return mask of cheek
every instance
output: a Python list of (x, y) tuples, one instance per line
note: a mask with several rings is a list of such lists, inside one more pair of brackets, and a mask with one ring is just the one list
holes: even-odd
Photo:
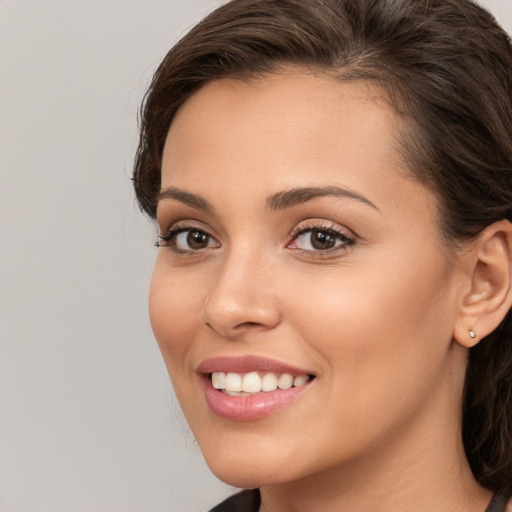
[[(303, 291), (303, 300), (297, 300), (299, 293), (291, 283), (299, 279), (288, 279), (289, 285), (287, 299), (289, 319), (312, 358), (318, 362), (322, 372), (318, 385), (322, 392), (322, 403), (308, 419), (310, 432), (319, 431), (327, 439), (326, 450), (334, 459), (340, 454), (356, 453), (370, 442), (375, 443), (396, 430), (397, 425), (408, 424), (421, 410), (429, 410), (428, 404), (435, 402), (451, 383), (448, 360), (451, 342), (449, 280), (440, 271), (443, 266), (426, 264), (424, 257), (424, 264), (413, 265), (408, 269), (403, 265), (395, 267), (383, 265), (376, 269), (365, 266), (365, 272), (358, 273), (355, 268), (336, 268), (328, 275), (303, 275), (300, 281)], [(315, 443), (304, 440), (304, 450), (313, 455), (320, 449)]]
[(165, 362), (171, 375), (178, 367), (182, 367), (186, 362), (186, 355), (191, 345), (191, 341), (199, 323), (199, 317), (202, 305), (200, 294), (196, 292), (194, 287), (181, 282), (180, 276), (168, 271), (157, 260), (151, 282), (149, 297), (149, 316), (154, 335), (158, 343)]
[[(302, 302), (303, 307), (296, 307), (293, 321), (299, 324), (302, 336), (318, 353), (328, 365), (333, 379), (355, 391), (374, 387), (378, 395), (383, 382), (390, 386), (394, 383), (401, 386), (405, 380), (419, 385), (429, 379), (440, 368), (450, 346), (454, 313), (452, 292), (448, 272), (443, 271), (445, 265), (436, 254), (408, 258), (401, 262), (389, 261), (383, 253), (378, 265), (364, 265), (364, 272), (358, 272), (356, 268), (338, 268), (324, 276), (318, 275), (301, 282), (308, 291), (306, 300)], [(300, 304), (292, 300), (298, 295), (291, 293), (290, 303)], [(407, 261), (415, 262), (407, 267)]]

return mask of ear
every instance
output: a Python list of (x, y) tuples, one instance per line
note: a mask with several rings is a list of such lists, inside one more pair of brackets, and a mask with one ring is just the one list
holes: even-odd
[(512, 306), (512, 224), (506, 220), (502, 220), (487, 227), (473, 243), (470, 250), (463, 255), (465, 269), (465, 273), (469, 278), (469, 284), (466, 288), (462, 297), (460, 310), (454, 328), (454, 339), (461, 345), (468, 348), (475, 345), (483, 338), (495, 330), (504, 318)]

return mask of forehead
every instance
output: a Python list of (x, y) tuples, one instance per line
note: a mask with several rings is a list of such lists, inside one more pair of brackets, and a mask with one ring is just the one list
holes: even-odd
[(435, 211), (435, 197), (422, 185), (411, 178), (398, 150), (397, 133), (403, 122), (379, 89), (363, 82), (345, 82), (326, 76), (289, 72), (249, 81), (221, 80), (210, 82), (188, 99), (178, 112), (170, 128), (164, 150), (162, 170), (162, 188), (177, 187), (223, 203), (230, 202), (243, 210), (253, 198), (262, 204), (263, 198), (288, 188), (314, 186), (341, 186), (365, 196), (374, 204), (382, 202), (393, 206), (403, 202), (402, 214), (413, 215), (405, 207), (414, 195), (431, 211)]
[[(395, 128), (401, 121), (378, 89), (364, 82), (346, 83), (329, 77), (295, 72), (277, 74), (244, 82), (236, 80), (219, 80), (210, 82), (189, 98), (179, 110), (169, 130), (164, 152), (164, 173), (171, 157), (175, 165), (182, 156), (190, 157), (192, 152), (199, 158), (198, 148), (203, 153), (208, 153), (210, 161), (223, 150), (230, 151), (233, 163), (243, 150), (257, 151), (259, 158), (280, 156), (289, 160), (302, 160), (305, 152), (312, 158), (321, 158), (325, 151), (337, 147), (339, 152), (349, 148), (353, 159), (362, 156), (369, 147), (396, 159), (397, 166), (402, 166), (395, 148), (396, 143)], [(262, 154), (261, 145), (266, 148)]]
[(311, 128), (325, 120), (332, 122), (336, 116), (342, 122), (356, 111), (358, 116), (362, 114), (376, 122), (379, 117), (389, 130), (398, 119), (394, 109), (390, 106), (382, 89), (365, 81), (344, 82), (324, 74), (310, 74), (297, 71), (283, 72), (256, 77), (247, 80), (225, 79), (211, 81), (197, 91), (181, 106), (173, 120), (169, 132), (169, 136), (174, 135), (178, 127), (183, 128), (183, 118), (190, 122), (192, 117), (201, 117), (204, 128), (208, 129), (212, 125), (204, 125), (206, 121), (220, 123), (231, 115), (230, 123), (237, 114), (249, 113), (252, 117), (242, 120), (256, 129), (263, 123), (269, 131), (275, 128), (274, 135), (281, 128), (290, 128), (290, 122), (299, 127), (302, 121)]

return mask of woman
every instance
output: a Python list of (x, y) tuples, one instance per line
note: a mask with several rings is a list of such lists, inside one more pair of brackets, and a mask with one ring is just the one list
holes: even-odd
[(150, 291), (150, 319), (180, 403), (210, 469), (224, 482), (247, 489), (214, 510), (307, 511), (504, 511), (509, 497), (512, 471), (512, 336), (511, 332), (512, 184), (512, 51), (509, 39), (485, 10), (466, 0), (235, 0), (216, 10), (189, 32), (169, 53), (157, 70), (144, 104), (134, 181), (139, 204), (159, 224), (159, 250)]

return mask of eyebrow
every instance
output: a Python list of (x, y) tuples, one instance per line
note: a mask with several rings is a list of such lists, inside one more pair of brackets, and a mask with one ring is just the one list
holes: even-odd
[(190, 193), (175, 187), (169, 187), (160, 191), (157, 197), (157, 202), (166, 199), (173, 199), (181, 202), (193, 208), (207, 212), (213, 212), (214, 210), (212, 204), (202, 197), (196, 194)]
[[(275, 193), (266, 199), (266, 205), (269, 210), (281, 210), (305, 203), (319, 197), (332, 196), (348, 198), (358, 201), (380, 211), (378, 207), (365, 197), (360, 194), (345, 188), (338, 186), (321, 186), (317, 187), (300, 187)], [(207, 212), (214, 212), (215, 210), (211, 203), (201, 196), (196, 194), (185, 191), (176, 187), (169, 187), (160, 191), (157, 197), (157, 201), (168, 199), (174, 199), (196, 209)]]
[(365, 197), (358, 193), (339, 186), (322, 186), (318, 187), (309, 187), (295, 188), (288, 190), (279, 192), (268, 197), (266, 201), (267, 208), (274, 210), (280, 210), (305, 203), (316, 198), (328, 196), (335, 196), (353, 199), (362, 203), (370, 206), (379, 211), (378, 207)]

